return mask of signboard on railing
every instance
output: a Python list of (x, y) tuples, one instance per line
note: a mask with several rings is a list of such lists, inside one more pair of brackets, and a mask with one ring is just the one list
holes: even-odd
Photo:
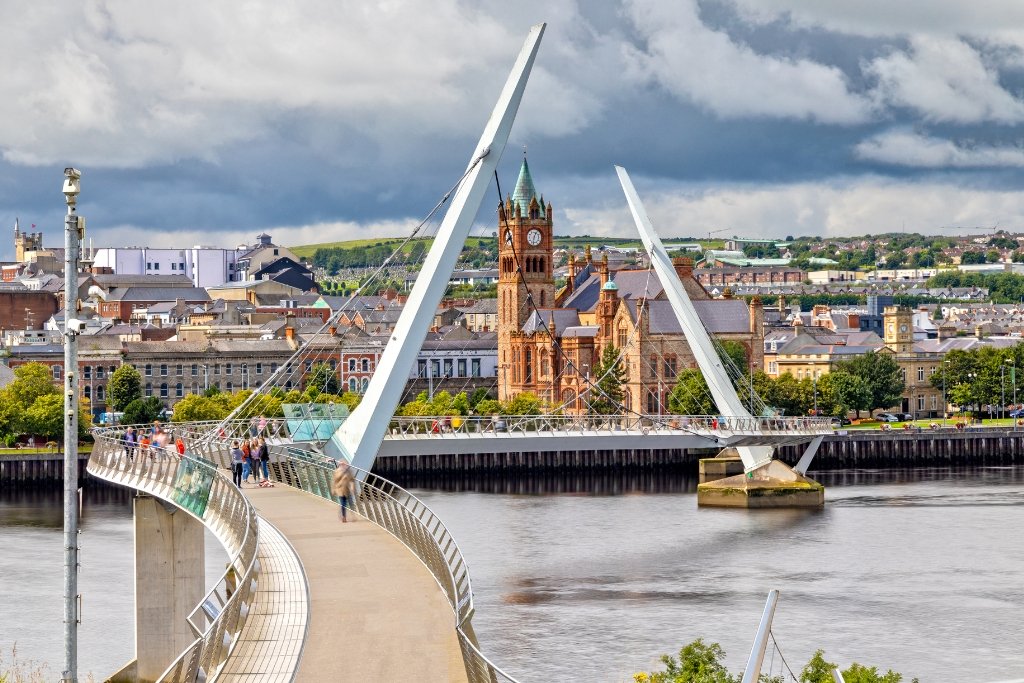
[(347, 406), (343, 404), (283, 404), (282, 406), (288, 431), (293, 442), (326, 441), (338, 429), (349, 413)]
[(215, 473), (215, 466), (207, 461), (185, 458), (180, 462), (174, 483), (173, 501), (180, 507), (202, 517), (206, 510)]

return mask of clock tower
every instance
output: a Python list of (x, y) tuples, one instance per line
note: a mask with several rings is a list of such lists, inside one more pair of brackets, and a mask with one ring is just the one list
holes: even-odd
[(502, 373), (513, 376), (509, 371), (512, 361), (511, 337), (520, 331), (534, 309), (551, 308), (555, 306), (555, 289), (552, 258), (553, 246), (552, 205), (537, 194), (525, 155), (513, 193), (500, 204), (498, 210), (498, 332), (499, 396), (504, 399), (508, 393), (502, 382)]
[(887, 346), (898, 354), (903, 354), (912, 352), (913, 341), (912, 312), (909, 308), (892, 306), (885, 309), (883, 314), (884, 322), (884, 341)]

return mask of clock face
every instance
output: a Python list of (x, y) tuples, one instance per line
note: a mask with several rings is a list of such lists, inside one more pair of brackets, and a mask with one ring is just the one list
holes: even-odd
[(907, 332), (907, 325), (904, 324), (900, 326), (900, 332), (903, 333)]
[(542, 233), (538, 230), (534, 229), (529, 231), (527, 235), (527, 239), (528, 243), (532, 246), (536, 246), (540, 244), (542, 239)]

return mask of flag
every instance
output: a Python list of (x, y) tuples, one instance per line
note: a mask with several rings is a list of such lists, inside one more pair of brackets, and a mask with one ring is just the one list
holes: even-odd
[(34, 229), (36, 226), (36, 224), (31, 224), (32, 229)]

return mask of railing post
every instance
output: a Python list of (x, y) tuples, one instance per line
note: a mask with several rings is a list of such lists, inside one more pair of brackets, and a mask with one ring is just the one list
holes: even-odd
[(742, 679), (742, 683), (754, 683), (758, 681), (771, 629), (772, 621), (779, 594), (779, 590), (773, 589), (769, 593), (766, 604), (758, 628)]

